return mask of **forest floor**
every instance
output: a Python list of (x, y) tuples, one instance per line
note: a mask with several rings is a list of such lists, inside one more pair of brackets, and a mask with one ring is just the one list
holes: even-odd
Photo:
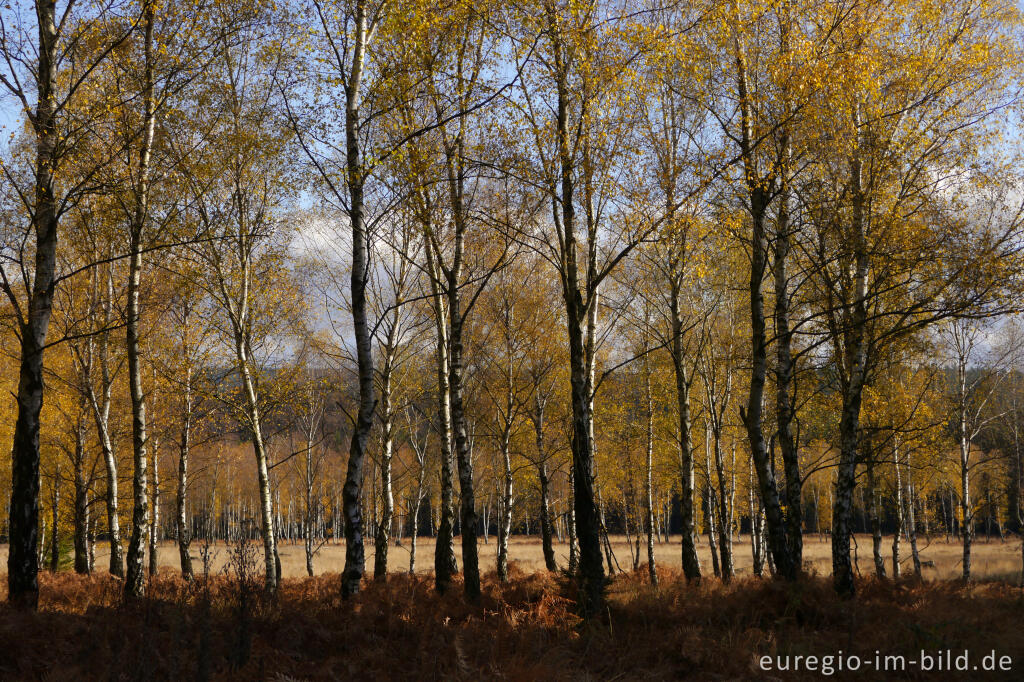
[[(361, 596), (343, 603), (339, 593), (340, 547), (322, 548), (315, 578), (288, 577), (274, 600), (262, 597), (257, 543), (213, 549), (207, 577), (186, 584), (172, 570), (177, 558), (173, 546), (160, 551), (162, 571), (150, 582), (145, 600), (124, 605), (119, 581), (100, 571), (95, 576), (42, 572), (39, 613), (16, 612), (0, 602), (0, 680), (167, 679), (309, 680), (352, 679), (508, 679), (513, 680), (696, 679), (700, 680), (821, 679), (824, 657), (861, 658), (868, 662), (859, 673), (839, 673), (840, 679), (1024, 679), (1024, 590), (1019, 589), (1020, 541), (977, 542), (974, 562), (980, 581), (969, 585), (946, 579), (879, 581), (871, 578), (870, 538), (858, 538), (861, 579), (855, 600), (839, 600), (819, 564), (828, 557), (828, 543), (808, 536), (805, 547), (812, 574), (795, 585), (749, 577), (749, 546), (737, 541), (736, 552), (742, 575), (729, 585), (711, 577), (691, 586), (678, 574), (678, 542), (658, 545), (660, 586), (649, 585), (645, 564), (634, 573), (625, 539), (618, 538), (614, 549), (625, 571), (610, 582), (608, 610), (595, 622), (583, 625), (575, 613), (573, 584), (562, 575), (543, 572), (537, 539), (514, 538), (511, 582), (501, 583), (491, 571), (484, 579), (484, 597), (475, 606), (464, 602), (458, 581), (446, 595), (436, 594), (430, 575), (408, 576), (400, 562), (386, 583), (367, 582)], [(918, 655), (949, 650), (956, 656), (969, 650), (974, 665), (990, 653), (1011, 658), (1010, 672), (921, 672)], [(922, 553), (937, 566), (925, 571), (941, 578), (958, 572), (958, 545), (935, 539)], [(760, 666), (765, 655), (777, 669), (779, 656), (819, 656), (816, 671), (765, 672)], [(302, 545), (283, 545), (284, 572), (292, 577), (305, 571)], [(905, 656), (904, 669), (878, 675), (876, 654)], [(420, 540), (417, 564), (427, 571), (432, 565), (432, 542)], [(482, 565), (491, 567), (493, 540), (482, 553)], [(0, 600), (6, 597), (6, 578), (0, 575)], [(409, 557), (399, 548), (389, 554), (400, 561)], [(705, 540), (701, 561), (709, 561)]]
[[(458, 581), (447, 594), (438, 595), (429, 576), (391, 574), (386, 583), (368, 581), (358, 597), (342, 602), (337, 574), (285, 579), (276, 599), (264, 599), (251, 557), (222, 575), (187, 583), (167, 569), (149, 582), (145, 600), (123, 604), (119, 581), (107, 575), (41, 574), (40, 611), (26, 614), (0, 603), (0, 680), (184, 679), (291, 680), (482, 680), (762, 680), (821, 679), (824, 656), (878, 661), (877, 656), (900, 655), (916, 661), (921, 651), (970, 650), (974, 664), (992, 651), (1013, 661), (1009, 673), (923, 672), (913, 663), (885, 676), (865, 667), (858, 674), (839, 674), (839, 679), (1022, 679), (1024, 631), (1021, 625), (1024, 591), (999, 580), (965, 585), (957, 581), (897, 582), (862, 579), (855, 599), (839, 600), (826, 577), (810, 576), (794, 584), (742, 577), (727, 585), (713, 578), (688, 585), (673, 568), (660, 569), (660, 586), (650, 587), (645, 570), (618, 575), (608, 587), (609, 607), (597, 621), (584, 625), (575, 614), (572, 583), (559, 574), (527, 573), (515, 562), (508, 584), (488, 573), (479, 604), (466, 604)], [(817, 671), (764, 672), (761, 657), (819, 656)], [(0, 599), (5, 598), (6, 579), (0, 581)]]
[[(972, 565), (974, 576), (981, 580), (1019, 580), (1021, 568), (1021, 540), (1008, 534), (1005, 539), (978, 537), (973, 546)], [(945, 536), (918, 539), (922, 562), (933, 562), (922, 570), (925, 579), (956, 579), (962, 574), (962, 544), (956, 539), (947, 540)], [(519, 563), (524, 572), (531, 573), (545, 568), (539, 536), (517, 536), (510, 538), (510, 559)], [(831, 574), (831, 546), (829, 536), (804, 535), (805, 569), (824, 576)], [(302, 577), (306, 575), (305, 552), (303, 542), (281, 541), (279, 547), (283, 577)], [(314, 573), (340, 573), (344, 565), (345, 543), (328, 542), (320, 547), (314, 560)], [(673, 535), (668, 543), (655, 543), (655, 558), (659, 566), (681, 569), (680, 536)], [(749, 576), (753, 567), (749, 535), (741, 535), (734, 539), (734, 564), (738, 576)], [(434, 538), (422, 537), (417, 540), (416, 573), (425, 574), (433, 570)], [(389, 549), (388, 572), (408, 571), (410, 543), (407, 537)], [(856, 554), (859, 571), (865, 575), (874, 571), (870, 535), (856, 535)], [(633, 565), (631, 546), (624, 535), (611, 535), (611, 542), (618, 565), (627, 572)], [(177, 548), (173, 542), (161, 542), (158, 554), (158, 566), (174, 570), (180, 566)], [(222, 573), (230, 557), (229, 549), (223, 542), (211, 545), (211, 573)], [(487, 544), (480, 542), (480, 561), (484, 571), (496, 567), (497, 542), (492, 535)], [(699, 539), (698, 554), (703, 572), (711, 574), (712, 567), (706, 535)], [(109, 547), (101, 543), (96, 546), (96, 566), (102, 571), (109, 563)], [(906, 573), (912, 572), (910, 545), (904, 541), (901, 546), (902, 570)], [(562, 568), (568, 563), (568, 546), (564, 543), (555, 543), (556, 560)], [(885, 536), (883, 545), (888, 570), (891, 574), (891, 536)], [(198, 566), (200, 562), (200, 544), (197, 540), (192, 546), (193, 561)], [(6, 566), (7, 546), (0, 544), (0, 571)], [(372, 569), (372, 539), (367, 538), (367, 566)], [(641, 541), (641, 564), (646, 562), (646, 538)], [(459, 554), (459, 540), (457, 536), (455, 554)]]

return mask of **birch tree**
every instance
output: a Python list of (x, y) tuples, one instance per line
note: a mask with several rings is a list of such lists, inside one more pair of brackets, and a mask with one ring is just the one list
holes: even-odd
[[(20, 117), (27, 121), (30, 151), (3, 168), (4, 181), (13, 187), (23, 206), (24, 232), (3, 246), (3, 267), (0, 285), (14, 312), (20, 344), (20, 367), (17, 393), (18, 415), (15, 425), (12, 452), (12, 482), (10, 506), (10, 548), (8, 558), (8, 599), (12, 604), (34, 609), (38, 599), (39, 423), (44, 397), (43, 362), (55, 288), (63, 276), (57, 269), (61, 219), (84, 195), (96, 171), (110, 156), (105, 155), (68, 183), (62, 177), (78, 141), (92, 133), (89, 124), (96, 111), (77, 107), (84, 100), (92, 98), (93, 75), (98, 66), (135, 31), (137, 18), (128, 3), (101, 1), (80, 6), (71, 2), (58, 11), (56, 0), (38, 0), (24, 9), (5, 8), (0, 43), (4, 66), (0, 83), (18, 104)], [(101, 35), (80, 58), (71, 58), (89, 35)], [(119, 29), (105, 30), (122, 18)], [(22, 172), (21, 164), (30, 164), (31, 171)]]

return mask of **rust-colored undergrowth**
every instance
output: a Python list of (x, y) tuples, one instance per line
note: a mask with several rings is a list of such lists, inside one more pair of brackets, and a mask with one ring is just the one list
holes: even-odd
[[(571, 584), (562, 576), (523, 573), (513, 566), (511, 582), (502, 584), (491, 574), (484, 580), (484, 596), (478, 605), (465, 604), (458, 583), (445, 595), (436, 594), (429, 576), (390, 575), (386, 583), (368, 582), (359, 597), (342, 602), (337, 575), (285, 580), (276, 599), (263, 599), (255, 581), (219, 576), (187, 583), (168, 570), (151, 580), (145, 601), (122, 604), (119, 581), (109, 576), (41, 575), (40, 611), (26, 614), (0, 605), (0, 679), (84, 680), (89, 679), (473, 679), (550, 680), (589, 679), (769, 679), (757, 666), (759, 656), (781, 653), (827, 656), (840, 650), (871, 656), (876, 651), (916, 655), (920, 649), (968, 649), (980, 656), (990, 650), (1013, 656), (1015, 669), (1024, 666), (1024, 598), (1020, 589), (1006, 584), (898, 583), (862, 580), (858, 597), (847, 602), (836, 597), (827, 579), (812, 576), (796, 584), (746, 578), (727, 585), (711, 578), (688, 586), (676, 572), (661, 571), (661, 587), (647, 586), (645, 569), (618, 577), (609, 585), (609, 607), (600, 622), (582, 625), (574, 612)], [(822, 679), (809, 674), (776, 676), (780, 679)], [(904, 677), (924, 679), (920, 672), (907, 672)]]

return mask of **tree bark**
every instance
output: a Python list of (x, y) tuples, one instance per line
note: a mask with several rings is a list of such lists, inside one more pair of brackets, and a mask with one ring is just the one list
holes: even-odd
[(439, 592), (444, 592), (450, 584), (452, 577), (458, 570), (454, 548), (454, 493), (452, 436), (448, 368), (448, 349), (447, 312), (439, 285), (440, 276), (437, 272), (432, 249), (426, 248), (437, 334), (435, 350), (437, 381), (437, 400), (441, 474), (440, 508), (435, 547), (435, 588)]
[(450, 328), (449, 392), (457, 468), (461, 495), (460, 519), (464, 585), (464, 590), (467, 598), (473, 602), (480, 597), (480, 582), (477, 543), (478, 522), (476, 512), (473, 473), (463, 401), (463, 367), (462, 360), (463, 346), (462, 337), (463, 325), (457, 277), (454, 272), (459, 268), (453, 268), (448, 279), (448, 293)]
[(678, 419), (679, 455), (681, 474), (680, 506), (682, 567), (688, 581), (699, 581), (701, 573), (694, 542), (695, 530), (694, 501), (694, 475), (693, 452), (690, 418), (690, 403), (689, 396), (690, 384), (685, 363), (683, 339), (683, 324), (680, 307), (681, 283), (673, 279), (670, 290), (670, 310), (672, 330), (671, 353), (675, 377)]
[(901, 578), (901, 567), (900, 546), (901, 538), (904, 528), (904, 515), (903, 492), (901, 469), (899, 458), (898, 440), (894, 435), (893, 446), (893, 459), (895, 479), (894, 492), (894, 502), (896, 514), (896, 523), (892, 545), (892, 572), (894, 580)]
[[(569, 550), (567, 573), (571, 576), (576, 576), (579, 570), (579, 551), (578, 542), (576, 534), (575, 509), (574, 504), (570, 501), (566, 514), (567, 518), (567, 523), (566, 521)], [(572, 468), (570, 468), (569, 476), (570, 480), (570, 489), (574, 489), (574, 474)]]
[[(411, 514), (411, 530), (410, 545), (409, 574), (413, 575), (415, 571), (417, 544), (419, 528), (419, 518), (423, 495), (423, 491), (426, 467), (425, 462), (421, 460), (416, 489), (414, 502)], [(435, 552), (439, 551), (436, 546)]]
[(755, 505), (754, 478), (752, 460), (748, 465), (748, 510), (750, 521), (750, 536), (752, 556), (752, 571), (755, 576), (761, 577), (763, 573), (763, 557), (760, 539), (760, 525), (762, 514), (759, 502)]
[(262, 429), (261, 414), (255, 381), (250, 370), (248, 305), (249, 275), (243, 275), (245, 280), (242, 306), (234, 312), (235, 353), (246, 402), (247, 419), (256, 462), (260, 513), (261, 533), (263, 541), (265, 578), (264, 585), (266, 592), (271, 593), (277, 590), (279, 579), (278, 562), (272, 493), (266, 448)]
[(796, 579), (798, 571), (791, 556), (786, 521), (782, 512), (774, 470), (770, 462), (763, 430), (763, 407), (767, 370), (767, 348), (768, 344), (762, 285), (767, 268), (767, 239), (765, 227), (766, 215), (770, 198), (769, 189), (758, 175), (754, 159), (751, 105), (747, 89), (747, 70), (745, 56), (739, 44), (738, 36), (733, 38), (737, 71), (737, 89), (740, 105), (741, 131), (741, 155), (743, 159), (752, 227), (750, 253), (751, 260), (749, 284), (751, 331), (751, 374), (747, 406), (741, 412), (758, 478), (760, 493), (765, 512), (769, 548), (778, 574), (788, 579)]
[[(110, 371), (109, 348), (109, 331), (104, 330), (98, 335), (101, 390), (101, 397), (97, 395), (92, 383), (92, 371), (96, 349), (91, 338), (89, 339), (85, 365), (83, 370), (86, 392), (93, 416), (103, 456), (107, 481), (105, 499), (108, 531), (110, 538), (110, 549), (109, 570), (112, 575), (124, 578), (124, 563), (119, 516), (118, 468), (110, 432), (109, 421), (113, 384), (113, 378)], [(113, 273), (108, 270), (106, 277), (106, 296), (103, 303), (103, 325), (105, 329), (111, 323), (111, 307), (113, 303)]]
[(159, 441), (154, 438), (153, 452), (151, 460), (152, 486), (152, 521), (150, 525), (149, 542), (149, 575), (154, 577), (158, 572), (158, 548), (160, 515), (159, 517), (160, 494), (159, 464), (158, 457)]
[[(832, 543), (833, 579), (836, 591), (843, 596), (851, 597), (855, 594), (854, 574), (850, 556), (850, 537), (852, 533), (853, 495), (856, 482), (856, 468), (858, 451), (861, 401), (867, 373), (866, 319), (867, 315), (865, 300), (867, 294), (868, 260), (866, 233), (865, 198), (862, 186), (862, 163), (859, 150), (855, 150), (850, 162), (852, 206), (851, 217), (851, 236), (853, 277), (851, 301), (844, 307), (842, 328), (833, 333), (834, 341), (842, 341), (842, 391), (843, 405), (840, 422), (840, 459), (837, 471), (836, 493), (834, 498)], [(854, 116), (857, 126), (860, 122), (858, 110)]]
[(881, 549), (882, 543), (882, 537), (879, 513), (879, 506), (878, 502), (880, 494), (878, 490), (873, 456), (869, 452), (867, 461), (868, 491), (871, 498), (869, 505), (869, 521), (872, 532), (872, 539), (873, 557), (876, 573), (879, 578), (886, 578), (885, 564)]
[(383, 507), (375, 538), (375, 551), (374, 580), (385, 580), (387, 573), (388, 546), (394, 514), (394, 499), (392, 487), (393, 427), (394, 418), (391, 391), (394, 341), (392, 337), (397, 324), (389, 329), (389, 337), (385, 349), (384, 365), (382, 370), (381, 407), (382, 440), (380, 470), (381, 475)]
[(59, 152), (54, 97), (57, 80), (57, 30), (55, 24), (56, 0), (36, 0), (39, 42), (37, 77), (38, 98), (33, 123), (35, 142), (34, 212), (31, 226), (35, 233), (35, 265), (32, 289), (24, 319), (20, 321), (21, 355), (17, 396), (18, 414), (13, 437), (12, 460), (12, 481), (9, 514), (8, 599), (12, 606), (36, 609), (38, 601), (38, 553), (40, 471), (39, 430), (44, 388), (43, 356), (51, 313), (55, 283), (58, 236), (58, 207), (54, 192), (54, 174)]
[(654, 431), (654, 408), (651, 381), (651, 372), (649, 356), (645, 355), (644, 359), (645, 371), (645, 392), (647, 413), (646, 436), (645, 489), (645, 528), (647, 536), (647, 553), (649, 578), (651, 585), (657, 586), (658, 580), (654, 552), (655, 519), (654, 511), (653, 474)]
[(712, 561), (713, 573), (716, 577), (722, 578), (721, 566), (719, 559), (718, 542), (716, 536), (717, 531), (716, 510), (717, 505), (714, 489), (709, 480), (704, 493), (706, 513), (705, 523), (707, 531), (710, 552)]
[(51, 495), (51, 524), (52, 528), (50, 554), (50, 572), (58, 572), (60, 555), (59, 534), (59, 514), (60, 492), (60, 469), (59, 465), (55, 470), (52, 490)]
[(360, 88), (367, 38), (367, 20), (365, 3), (361, 1), (355, 5), (355, 33), (351, 70), (346, 88), (346, 107), (345, 114), (347, 183), (349, 194), (349, 216), (352, 239), (352, 267), (350, 280), (353, 329), (356, 342), (359, 395), (359, 405), (349, 449), (349, 457), (343, 493), (346, 546), (345, 566), (342, 577), (342, 597), (347, 598), (359, 593), (364, 570), (363, 521), (360, 497), (364, 474), (364, 462), (368, 437), (372, 427), (376, 403), (374, 393), (374, 368), (366, 305), (366, 293), (368, 278), (368, 239), (364, 222), (364, 172), (359, 139), (361, 93)]
[[(549, 7), (547, 17), (553, 53), (557, 93), (555, 131), (558, 150), (558, 195), (554, 196), (552, 207), (562, 259), (560, 277), (567, 324), (570, 367), (571, 441), (575, 522), (580, 551), (577, 579), (579, 587), (579, 607), (584, 619), (590, 619), (603, 611), (605, 582), (604, 567), (601, 552), (601, 527), (595, 493), (591, 403), (593, 396), (591, 368), (594, 355), (588, 351), (584, 327), (592, 310), (596, 314), (597, 298), (594, 258), (588, 260), (586, 274), (581, 282), (580, 274), (574, 197), (575, 183), (575, 164), (570, 145), (569, 111), (571, 106), (566, 59), (554, 7)], [(591, 235), (587, 246), (595, 246)]]
[(153, 55), (154, 39), (154, 9), (152, 1), (148, 0), (143, 4), (144, 28), (144, 50), (143, 133), (140, 141), (137, 185), (134, 189), (134, 205), (129, 228), (130, 251), (126, 319), (126, 348), (129, 376), (129, 389), (132, 411), (133, 474), (133, 508), (131, 534), (127, 556), (126, 580), (124, 588), (126, 597), (139, 598), (145, 594), (145, 578), (143, 570), (144, 544), (149, 534), (149, 513), (147, 477), (147, 431), (145, 393), (143, 389), (139, 337), (143, 234), (148, 219), (150, 163), (155, 127)]
[(734, 576), (734, 572), (731, 542), (731, 511), (729, 501), (730, 497), (724, 465), (721, 440), (722, 435), (720, 428), (714, 427), (712, 431), (714, 446), (713, 446), (715, 469), (718, 486), (717, 498), (718, 502), (717, 518), (718, 522), (717, 526), (719, 538), (719, 550), (721, 558), (722, 579), (728, 583)]
[[(918, 579), (922, 579), (922, 568), (920, 556), (918, 548), (914, 498), (915, 492), (912, 482), (908, 480), (904, 497), (906, 508), (906, 520), (908, 532), (915, 577)], [(910, 469), (908, 461), (908, 479)]]
[[(774, 246), (773, 268), (775, 301), (774, 316), (776, 343), (776, 399), (777, 439), (782, 455), (784, 475), (788, 549), (795, 574), (801, 572), (803, 567), (802, 550), (802, 484), (799, 465), (799, 451), (792, 427), (795, 417), (795, 373), (792, 352), (793, 333), (789, 319), (791, 295), (787, 270), (791, 238), (790, 193), (790, 178), (792, 158), (792, 142), (788, 119), (780, 131), (780, 158), (777, 225)], [(780, 51), (789, 61), (790, 57), (789, 33), (792, 25), (791, 7), (788, 2), (781, 6), (780, 29)], [(785, 114), (787, 118), (793, 114), (788, 101), (784, 101)], [(789, 98), (785, 85), (782, 91), (784, 100)]]
[(972, 550), (974, 531), (973, 509), (971, 500), (969, 464), (970, 443), (966, 436), (966, 426), (961, 418), (961, 435), (959, 444), (961, 465), (960, 470), (961, 485), (960, 508), (962, 517), (961, 536), (963, 546), (962, 557), (962, 577), (964, 581), (970, 581), (972, 576)]
[[(194, 574), (189, 548), (191, 539), (191, 531), (188, 524), (186, 507), (188, 480), (188, 470), (191, 440), (192, 404), (192, 367), (190, 362), (186, 367), (182, 398), (181, 437), (179, 451), (175, 505), (175, 522), (181, 572), (184, 580), (192, 581)], [(188, 357), (187, 347), (183, 354)]]
[(505, 583), (508, 579), (508, 550), (512, 524), (513, 486), (510, 449), (510, 435), (507, 429), (501, 440), (501, 449), (504, 467), (503, 474), (503, 483), (501, 501), (502, 514), (499, 520), (499, 530), (497, 564), (497, 571), (500, 580)]
[(538, 468), (541, 498), (540, 503), (540, 521), (542, 541), (542, 548), (546, 569), (552, 572), (557, 571), (557, 564), (553, 544), (554, 529), (553, 531), (550, 507), (550, 484), (546, 464), (542, 461)]
[(87, 574), (91, 571), (88, 553), (89, 531), (88, 483), (85, 473), (85, 434), (84, 415), (80, 413), (76, 424), (75, 435), (74, 468), (74, 571), (79, 574)]
[[(786, 505), (787, 539), (791, 560), (795, 571), (802, 571), (802, 529), (803, 523), (802, 500), (802, 482), (799, 465), (799, 452), (792, 426), (795, 416), (795, 377), (792, 349), (793, 334), (789, 321), (790, 297), (787, 264), (790, 246), (790, 228), (788, 180), (783, 177), (780, 193), (777, 232), (774, 242), (774, 273), (775, 304), (774, 315), (776, 342), (776, 395), (777, 441), (781, 451), (785, 481), (784, 497)], [(789, 150), (788, 132), (784, 137), (784, 147)]]

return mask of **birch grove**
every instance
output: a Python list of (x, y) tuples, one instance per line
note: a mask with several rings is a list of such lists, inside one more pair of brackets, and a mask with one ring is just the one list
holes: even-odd
[(522, 548), (537, 539), (537, 570), (567, 579), (580, 619), (608, 619), (614, 603), (608, 584), (630, 571), (662, 590), (678, 569), (684, 581), (811, 580), (810, 537), (829, 544), (832, 587), (845, 599), (856, 596), (864, 560), (879, 580), (925, 579), (932, 537), (957, 539), (963, 581), (975, 580), (978, 540), (1023, 535), (1021, 301), (1024, 284), (1024, 209), (1020, 136), (1020, 16), (1013, 2), (954, 0), (674, 3), (537, 0), (431, 3), (420, 0), (313, 0), (291, 3), (83, 0), (19, 2), (0, 9), (0, 79), (5, 139), (0, 155), (0, 265), (4, 403), (0, 535), (7, 548), (8, 601), (35, 610), (41, 571), (110, 572), (126, 599), (139, 600), (169, 566), (187, 582), (209, 572), (209, 552), (227, 545), (269, 596), (278, 594), (297, 550), (305, 577), (336, 572), (338, 597), (356, 602), (368, 584), (365, 543), (373, 541), (372, 590), (385, 589), (395, 573), (427, 573), (439, 594), (460, 583), (466, 601), (482, 609), (489, 589), (517, 581)]

